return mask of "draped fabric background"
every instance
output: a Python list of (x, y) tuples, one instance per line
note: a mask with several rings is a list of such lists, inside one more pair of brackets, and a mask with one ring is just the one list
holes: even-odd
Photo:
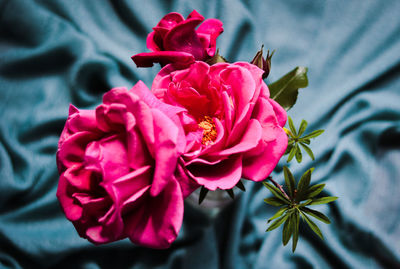
[[(12, 0), (0, 2), (0, 267), (11, 268), (390, 268), (400, 268), (400, 1), (314, 1), (302, 0), (280, 1), (221, 0), (205, 1), (184, 0), (116, 1), (45, 1)], [(93, 108), (100, 103), (104, 93), (113, 87), (120, 86), (132, 87), (138, 80), (143, 80), (149, 87), (159, 68), (138, 69), (130, 59), (131, 55), (146, 51), (145, 38), (163, 15), (172, 11), (180, 12), (186, 17), (194, 8), (206, 18), (219, 18), (224, 24), (225, 31), (219, 38), (217, 44), (222, 54), (231, 61), (250, 61), (262, 44), (271, 49), (277, 49), (272, 61), (271, 83), (297, 65), (308, 66), (310, 86), (300, 92), (297, 105), (289, 113), (298, 125), (303, 118), (309, 121), (309, 130), (323, 128), (327, 131), (311, 144), (318, 161), (313, 162), (306, 156), (301, 166), (293, 163), (289, 166), (298, 178), (310, 166), (316, 166), (312, 183), (327, 183), (325, 194), (339, 196), (339, 200), (331, 205), (318, 206), (332, 221), (331, 225), (319, 225), (326, 239), (320, 241), (304, 224), (296, 252), (292, 255), (290, 247), (281, 246), (281, 230), (265, 233), (266, 219), (272, 216), (274, 209), (262, 202), (269, 192), (259, 184), (247, 184), (247, 191), (226, 208), (215, 218), (210, 218), (186, 204), (183, 227), (176, 242), (168, 250), (154, 250), (138, 247), (126, 240), (96, 247), (78, 236), (72, 224), (64, 217), (55, 196), (58, 180), (55, 158), (58, 139), (66, 119), (70, 102), (80, 108)], [(274, 175), (278, 182), (282, 182), (281, 164)]]

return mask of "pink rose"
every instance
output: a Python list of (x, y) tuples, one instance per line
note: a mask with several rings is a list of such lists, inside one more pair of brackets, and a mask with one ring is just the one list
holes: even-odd
[(69, 116), (60, 138), (57, 159), (60, 176), (57, 196), (67, 218), (72, 221), (79, 234), (90, 241), (97, 244), (110, 242), (128, 237), (134, 243), (153, 248), (164, 248), (169, 246), (176, 238), (181, 226), (183, 217), (183, 200), (192, 190), (189, 183), (178, 182), (174, 174), (177, 164), (177, 160), (185, 146), (183, 128), (173, 121), (181, 109), (164, 104), (155, 98), (143, 83), (139, 82), (129, 91), (124, 88), (114, 88), (103, 96), (103, 103), (94, 110), (79, 110), (73, 106), (70, 107)]
[(181, 121), (186, 133), (186, 149), (179, 161), (180, 169), (184, 170), (188, 176), (199, 184), (211, 190), (232, 188), (237, 184), (241, 177), (255, 181), (262, 181), (271, 173), (284, 153), (288, 142), (283, 127), (287, 118), (285, 110), (277, 103), (269, 97), (269, 89), (262, 79), (263, 71), (254, 65), (242, 62), (232, 64), (222, 63), (210, 66), (203, 62), (197, 62), (185, 69), (179, 70), (171, 64), (163, 68), (156, 77), (152, 86), (152, 90), (156, 97), (168, 104), (180, 107), (186, 110), (181, 116)]
[(157, 62), (163, 65), (173, 62), (183, 65), (187, 65), (192, 63), (196, 60), (206, 60), (215, 55), (217, 37), (223, 32), (222, 22), (216, 19), (207, 19), (196, 30), (195, 28), (205, 19), (198, 12), (194, 10), (189, 15), (186, 20), (178, 13), (172, 12), (163, 17), (147, 38), (147, 47), (153, 52), (147, 53), (140, 53), (131, 57), (138, 67), (152, 67), (153, 63)]

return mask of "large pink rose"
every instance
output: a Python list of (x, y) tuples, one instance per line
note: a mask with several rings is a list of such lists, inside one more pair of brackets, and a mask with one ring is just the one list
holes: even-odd
[(203, 62), (196, 62), (186, 69), (178, 70), (171, 64), (163, 68), (156, 77), (152, 86), (152, 90), (156, 97), (168, 104), (184, 108), (185, 112), (180, 117), (186, 133), (186, 149), (179, 161), (180, 169), (185, 171), (187, 176), (199, 184), (211, 190), (219, 189), (229, 189), (235, 186), (242, 177), (255, 181), (264, 180), (273, 170), (284, 153), (288, 142), (283, 127), (287, 118), (285, 110), (277, 103), (269, 97), (269, 89), (262, 79), (263, 71), (254, 65), (242, 62), (232, 64), (222, 63), (210, 66)]
[(176, 238), (181, 226), (183, 217), (183, 200), (192, 190), (189, 183), (180, 183), (174, 175), (178, 158), (186, 146), (182, 127), (176, 124), (174, 119), (182, 109), (164, 104), (158, 101), (143, 83), (139, 82), (129, 91), (124, 88), (114, 88), (103, 96), (103, 103), (94, 110), (79, 110), (71, 105), (68, 119), (60, 138), (57, 159), (60, 176), (57, 196), (66, 216), (74, 225), (81, 236), (97, 244), (110, 242), (127, 237), (133, 242), (147, 247), (160, 248), (168, 247)]
[[(223, 31), (222, 22), (216, 19), (208, 19), (203, 22), (204, 17), (194, 10), (189, 15), (186, 20), (178, 13), (170, 13), (163, 17), (147, 38), (147, 47), (153, 52), (147, 53), (140, 53), (131, 57), (138, 67), (151, 67), (156, 62), (164, 65), (172, 62), (184, 65), (190, 64), (197, 60), (203, 61), (215, 55), (216, 46), (216, 39)], [(196, 28), (201, 23), (201, 24), (196, 30)]]

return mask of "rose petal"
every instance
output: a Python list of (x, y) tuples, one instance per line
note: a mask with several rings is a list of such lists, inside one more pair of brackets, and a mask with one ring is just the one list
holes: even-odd
[(165, 65), (169, 63), (176, 63), (180, 66), (188, 66), (196, 60), (193, 55), (187, 52), (181, 51), (155, 51), (157, 52), (142, 53), (134, 55), (131, 58), (135, 63), (137, 67), (152, 67), (154, 63), (160, 63), (161, 65)]

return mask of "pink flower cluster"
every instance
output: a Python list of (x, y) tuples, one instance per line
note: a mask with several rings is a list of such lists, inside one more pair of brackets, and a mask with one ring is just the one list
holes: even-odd
[(233, 188), (241, 178), (257, 181), (264, 180), (274, 169), (287, 147), (287, 137), (283, 129), (286, 119), (286, 111), (269, 97), (269, 89), (262, 79), (263, 70), (246, 62), (209, 64), (203, 62), (215, 54), (216, 40), (223, 30), (221, 21), (214, 19), (206, 20), (196, 29), (204, 18), (194, 10), (185, 21), (179, 13), (170, 13), (161, 20), (147, 38), (147, 47), (154, 52), (138, 54), (132, 57), (138, 66), (150, 66), (156, 61), (165, 66), (154, 79), (151, 91), (140, 81), (130, 90), (115, 87), (104, 95), (102, 104), (94, 110), (80, 110), (71, 105), (68, 118), (60, 138), (57, 156), (57, 163), (60, 175), (57, 197), (67, 218), (73, 223), (80, 236), (96, 244), (106, 243), (126, 238), (139, 245), (155, 248), (168, 248), (176, 238), (182, 225), (185, 198), (201, 185), (210, 190)]

